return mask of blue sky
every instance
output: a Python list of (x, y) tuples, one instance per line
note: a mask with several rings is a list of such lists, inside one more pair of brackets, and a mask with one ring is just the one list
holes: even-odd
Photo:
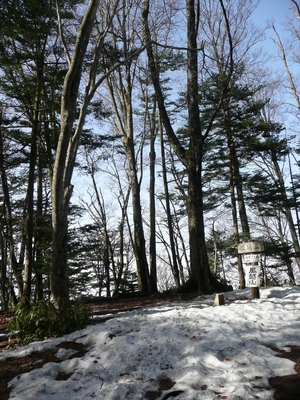
[[(257, 26), (261, 28), (265, 28), (267, 24), (271, 22), (275, 24), (275, 27), (280, 36), (283, 41), (286, 35), (289, 35), (283, 25), (287, 18), (292, 16), (291, 10), (292, 4), (291, 0), (260, 0), (260, 3), (255, 11), (252, 16), (253, 21)], [(272, 29), (268, 29), (265, 33), (265, 41), (263, 42), (263, 46), (267, 52), (273, 54), (277, 53), (276, 47), (270, 37), (275, 38), (276, 37)], [(271, 61), (274, 63), (274, 60)]]
[(291, 12), (289, 11), (291, 4), (291, 0), (261, 0), (259, 5), (255, 13), (255, 20), (259, 25), (267, 21), (274, 20), (275, 24), (277, 25), (284, 21), (285, 16)]

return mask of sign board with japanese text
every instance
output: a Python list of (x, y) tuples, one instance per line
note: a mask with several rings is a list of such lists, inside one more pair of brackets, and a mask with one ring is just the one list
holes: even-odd
[(239, 254), (254, 253), (260, 253), (264, 251), (264, 247), (262, 242), (256, 241), (250, 241), (248, 242), (239, 243), (238, 246), (238, 252)]
[(258, 265), (245, 265), (245, 279), (246, 287), (259, 287), (260, 285), (260, 266)]
[(243, 263), (249, 264), (250, 263), (259, 263), (261, 259), (261, 254), (259, 253), (245, 253), (247, 254), (242, 254), (242, 259)]

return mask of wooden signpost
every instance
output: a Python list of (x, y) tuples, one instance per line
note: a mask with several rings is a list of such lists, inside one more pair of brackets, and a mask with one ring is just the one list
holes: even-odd
[(251, 287), (251, 299), (257, 299), (261, 296), (259, 295), (260, 277), (260, 266), (261, 254), (264, 250), (263, 243), (256, 241), (251, 241), (238, 244), (238, 253), (242, 255), (242, 259), (244, 266), (246, 282), (246, 287)]

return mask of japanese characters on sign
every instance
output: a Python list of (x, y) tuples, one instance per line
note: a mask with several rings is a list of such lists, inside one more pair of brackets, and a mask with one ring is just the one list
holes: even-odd
[(258, 265), (247, 265), (246, 263), (245, 267), (245, 271), (246, 287), (259, 287), (260, 285), (260, 266)]
[(260, 262), (261, 256), (261, 254), (259, 253), (247, 253), (242, 255), (242, 259), (244, 263), (256, 263)]
[(239, 243), (238, 246), (238, 252), (239, 254), (252, 253), (257, 253), (262, 252), (264, 251), (264, 247), (262, 242), (255, 241), (251, 241), (249, 242)]
[(246, 287), (260, 287), (260, 264), (261, 254), (264, 250), (263, 242), (253, 241), (238, 244), (238, 253), (242, 255), (242, 260), (244, 265), (245, 273), (245, 279)]

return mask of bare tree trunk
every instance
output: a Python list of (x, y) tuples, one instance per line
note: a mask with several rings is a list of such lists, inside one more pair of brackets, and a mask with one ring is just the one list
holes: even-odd
[(57, 146), (53, 172), (52, 193), (52, 216), (53, 238), (52, 246), (53, 250), (52, 255), (52, 262), (50, 270), (51, 291), (55, 305), (59, 310), (69, 306), (68, 275), (67, 266), (68, 222), (69, 205), (73, 188), (71, 184), (72, 175), (84, 118), (85, 110), (81, 110), (82, 122), (81, 129), (77, 129), (74, 135), (74, 124), (76, 117), (77, 102), (82, 72), (82, 68), (88, 44), (94, 24), (96, 13), (100, 0), (90, 0), (88, 7), (78, 32), (72, 59), (65, 77), (61, 101), (61, 128)]
[[(276, 217), (278, 235), (279, 239), (282, 244), (286, 243), (286, 238), (284, 232), (282, 228), (282, 219), (281, 215), (282, 213), (279, 209), (275, 214), (275, 219)], [(295, 286), (296, 282), (291, 261), (291, 257), (288, 255), (287, 256), (281, 259), (285, 261), (287, 269), (286, 271), (289, 278), (289, 284)], [(274, 240), (274, 233), (269, 227), (266, 222), (264, 217), (261, 218), (263, 226), (267, 234), (267, 236), (270, 240)], [(265, 256), (264, 265), (264, 278), (265, 286), (267, 286), (267, 275), (266, 271), (267, 269), (266, 262), (266, 258)]]
[(35, 260), (33, 267), (34, 267), (35, 277), (35, 300), (40, 302), (43, 298), (43, 275), (42, 277), (44, 260), (42, 249), (44, 223), (42, 213), (43, 215), (43, 171), (41, 158), (41, 154), (42, 150), (38, 146), (37, 169), (37, 191), (36, 209), (35, 228), (35, 234), (34, 232), (35, 240), (35, 244), (34, 248)]
[(188, 113), (188, 125), (190, 137), (190, 145), (188, 157), (188, 178), (189, 182), (188, 189), (188, 198), (187, 207), (189, 223), (189, 241), (190, 245), (191, 281), (196, 283), (196, 289), (201, 293), (214, 291), (213, 285), (211, 281), (212, 276), (210, 270), (208, 260), (205, 238), (203, 211), (203, 188), (202, 177), (203, 139), (202, 128), (200, 122), (199, 108), (198, 63), (197, 40), (197, 23), (196, 6), (198, 11), (199, 4), (193, 0), (186, 0), (187, 26), (187, 91)]
[(134, 223), (134, 250), (136, 258), (139, 286), (139, 290), (146, 293), (150, 291), (149, 282), (149, 278), (148, 263), (146, 255), (146, 249), (144, 231), (142, 219), (142, 215), (140, 193), (140, 186), (138, 182), (134, 178), (134, 185), (131, 184), (132, 192), (133, 215)]
[(154, 105), (153, 110), (152, 119), (151, 117), (150, 136), (150, 186), (149, 190), (150, 202), (150, 242), (149, 246), (150, 252), (150, 276), (151, 292), (158, 292), (157, 283), (157, 274), (156, 251), (156, 218), (155, 195), (155, 166), (156, 154), (155, 150), (156, 128), (156, 105)]
[[(232, 212), (233, 228), (235, 245), (237, 249), (237, 247), (240, 241), (239, 239), (239, 235), (238, 222), (236, 205), (235, 196), (235, 189), (233, 184), (231, 181), (230, 185), (230, 189), (231, 207)], [(242, 259), (240, 254), (238, 254), (237, 257), (238, 270), (239, 280), (239, 284), (241, 289), (245, 288), (245, 277), (242, 263)], [(231, 176), (229, 180), (232, 180)]]
[[(138, 175), (138, 167), (136, 157), (133, 118), (132, 93), (131, 59), (124, 66), (125, 69), (124, 78), (121, 70), (117, 71), (117, 76), (111, 75), (108, 80), (108, 85), (110, 94), (118, 124), (119, 131), (123, 137), (123, 142), (127, 160), (129, 165), (128, 174), (131, 189), (133, 216), (133, 224), (134, 228), (133, 237), (133, 242), (138, 278), (139, 291), (147, 293), (151, 291), (150, 280), (146, 250), (146, 244), (143, 223), (141, 200), (141, 180)], [(127, 53), (127, 43), (123, 43), (125, 47), (124, 52)], [(118, 97), (122, 99), (121, 102)]]
[[(205, 240), (202, 172), (202, 168), (204, 145), (204, 140), (211, 128), (214, 117), (212, 119), (206, 133), (203, 135), (200, 122), (199, 107), (198, 64), (198, 53), (197, 42), (199, 9), (200, 5), (198, 0), (186, 0), (187, 28), (187, 90), (188, 112), (188, 124), (190, 139), (190, 146), (187, 151), (181, 144), (172, 127), (166, 108), (159, 78), (159, 72), (152, 48), (151, 34), (148, 21), (149, 9), (149, 0), (144, 0), (144, 6), (143, 13), (144, 35), (147, 47), (147, 52), (152, 81), (155, 89), (156, 94), (161, 117), (167, 134), (177, 156), (187, 169), (188, 181), (188, 199), (187, 206), (189, 230), (190, 256), (191, 276), (182, 289), (183, 290), (197, 290), (203, 293), (213, 292), (215, 290), (226, 290), (226, 286), (217, 281), (210, 271)], [(221, 96), (220, 103), (216, 108), (214, 116), (217, 114), (222, 101)], [(224, 12), (225, 18), (225, 10), (222, 0), (219, 0)], [(226, 20), (228, 31), (228, 35), (230, 35), (227, 18)]]
[(118, 295), (121, 281), (127, 261), (125, 263), (124, 250), (124, 229), (127, 216), (127, 211), (130, 193), (131, 192), (131, 188), (129, 187), (125, 196), (122, 196), (123, 200), (123, 204), (120, 204), (121, 210), (121, 217), (119, 225), (119, 249), (120, 261), (118, 267), (118, 271), (117, 276), (115, 282), (115, 286), (114, 295)]
[[(8, 283), (7, 270), (7, 246), (5, 236), (3, 230), (2, 225), (1, 223), (0, 230), (0, 246), (1, 252), (0, 250), (1, 257), (0, 264), (0, 268), (1, 296), (0, 294), (2, 308), (1, 306), (1, 308), (4, 312), (8, 311), (9, 299)], [(1, 219), (2, 221), (2, 217), (1, 215)]]
[[(7, 177), (4, 164), (3, 143), (2, 120), (2, 110), (0, 110), (0, 161), (1, 181), (3, 193), (4, 203), (4, 214), (6, 222), (6, 246), (9, 251), (9, 261), (16, 280), (19, 292), (21, 295), (23, 288), (22, 269), (18, 263), (16, 257), (15, 253), (13, 231), (11, 206), (9, 190), (8, 184)], [(6, 257), (2, 259), (2, 268), (4, 268), (4, 260)]]
[[(103, 259), (104, 267), (105, 271), (106, 283), (106, 296), (111, 298), (111, 291), (110, 287), (111, 283), (110, 278), (110, 263), (111, 265), (110, 259), (114, 260), (113, 259), (113, 254), (112, 247), (107, 224), (107, 219), (103, 202), (103, 198), (98, 189), (95, 178), (94, 166), (92, 163), (88, 166), (91, 171), (91, 176), (93, 184), (95, 195), (96, 193), (97, 205), (97, 212), (99, 216), (100, 220), (101, 227), (103, 231), (104, 240)], [(101, 197), (102, 197), (102, 201), (101, 202)]]
[(164, 186), (165, 204), (167, 222), (169, 238), (170, 242), (170, 247), (172, 258), (171, 263), (171, 268), (176, 287), (178, 288), (180, 285), (180, 281), (179, 270), (177, 260), (177, 255), (175, 246), (174, 233), (172, 218), (171, 213), (170, 200), (168, 184), (167, 177), (166, 165), (164, 145), (163, 131), (161, 126), (160, 130), (161, 132), (160, 138), (161, 140), (161, 148), (162, 170), (163, 182)]
[[(119, 174), (117, 172), (118, 182), (121, 196), (118, 199), (121, 211), (121, 216), (119, 224), (119, 243), (118, 250), (120, 258), (118, 265), (118, 270), (116, 275), (114, 278), (115, 281), (114, 296), (118, 295), (122, 278), (127, 261), (125, 263), (124, 250), (125, 252), (124, 243), (124, 230), (128, 215), (127, 212), (130, 194), (131, 190), (130, 185), (127, 189), (127, 192), (124, 194)], [(132, 238), (130, 241), (132, 242)], [(116, 170), (117, 171), (117, 167)]]
[[(292, 96), (294, 97), (295, 103), (299, 111), (300, 105), (299, 90), (297, 87), (297, 78), (295, 78), (291, 69), (289, 65), (287, 52), (281, 39), (273, 23), (273, 29), (276, 36), (278, 40), (272, 39), (277, 46), (281, 54), (281, 58), (286, 71), (287, 76)], [(296, 254), (295, 258), (297, 265), (300, 271), (300, 252), (299, 239), (295, 227), (290, 207), (285, 207), (286, 217), (289, 227), (295, 252)], [(288, 28), (292, 34), (293, 45), (289, 52), (291, 55), (292, 59), (298, 60), (297, 55), (294, 53), (297, 52), (297, 46), (295, 46), (295, 43), (299, 43), (298, 27), (291, 23), (290, 23)], [(297, 18), (297, 20), (299, 23), (300, 9), (298, 2), (294, 0), (291, 0), (294, 6), (293, 12)], [(280, 170), (279, 172), (279, 167), (274, 164), (276, 172), (279, 178), (281, 175), (280, 181), (282, 178)], [(284, 195), (286, 198), (286, 193), (284, 188)], [(272, 159), (274, 159), (274, 155), (272, 155)], [(293, 47), (295, 50), (294, 52)]]
[[(34, 114), (32, 124), (31, 145), (28, 182), (27, 197), (27, 205), (25, 227), (26, 225), (26, 246), (25, 261), (23, 287), (21, 301), (23, 305), (30, 305), (31, 300), (32, 275), (34, 259), (33, 245), (34, 221), (34, 194), (35, 172), (37, 157), (37, 142), (39, 126), (39, 100), (37, 97), (33, 112)], [(41, 96), (39, 92), (37, 96)]]
[(293, 247), (295, 251), (295, 260), (300, 271), (300, 249), (299, 240), (297, 235), (297, 231), (294, 223), (292, 214), (287, 195), (282, 173), (279, 166), (276, 151), (271, 148), (271, 155), (274, 168), (277, 179), (280, 187), (283, 200), (283, 204), (284, 214), (289, 227), (289, 230), (291, 235)]
[[(235, 191), (239, 192), (238, 193), (238, 199), (240, 199), (239, 204), (243, 206), (240, 207), (240, 217), (242, 226), (243, 238), (250, 238), (249, 226), (245, 210), (243, 204), (243, 194), (241, 193), (241, 189), (238, 189), (239, 183), (236, 179), (240, 180), (240, 175), (237, 179), (237, 173), (239, 176), (239, 171), (236, 164), (238, 163), (236, 156), (235, 147), (231, 135), (227, 134), (227, 138), (229, 161), (229, 177), (231, 205), (235, 244), (236, 249), (240, 241), (240, 237), (238, 223), (238, 217), (237, 212)], [(237, 258), (239, 281), (240, 288), (243, 289), (245, 288), (245, 276), (242, 263), (242, 259), (240, 254), (238, 253)]]

